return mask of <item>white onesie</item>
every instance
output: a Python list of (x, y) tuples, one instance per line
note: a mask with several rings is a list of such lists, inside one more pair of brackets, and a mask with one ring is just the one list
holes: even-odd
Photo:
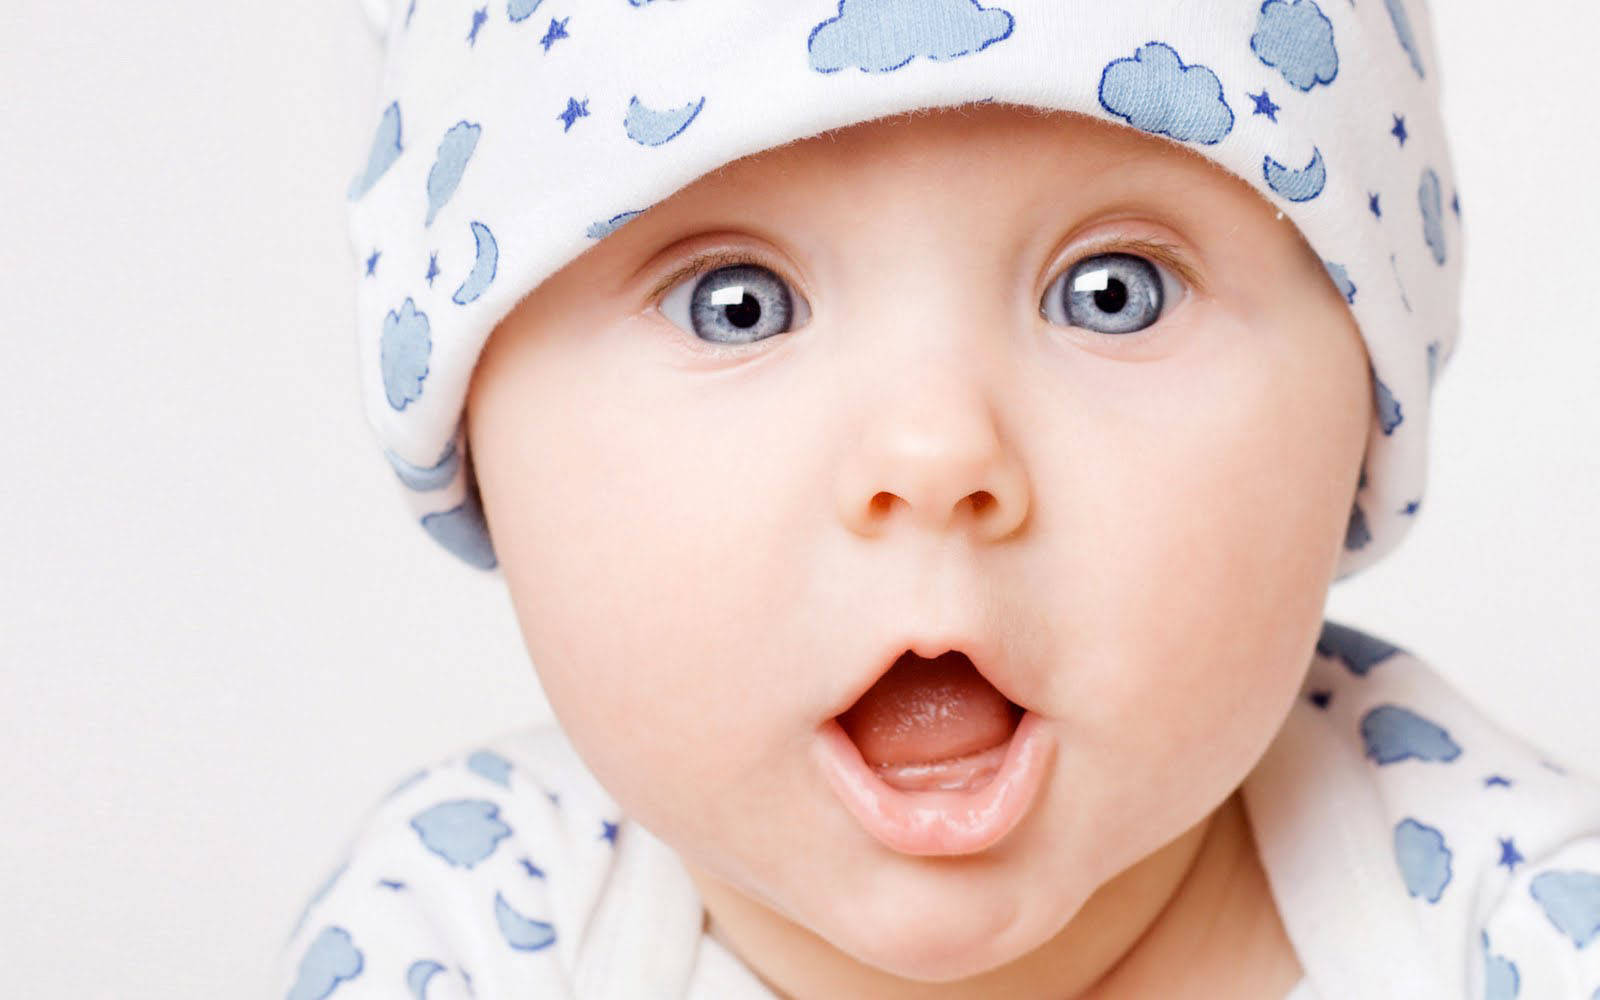
[[(1285, 1000), (1600, 1000), (1600, 779), (1555, 764), (1481, 714), (1427, 664), (1371, 635), (1327, 622), (1299, 697), (1275, 740), (1242, 785), (1244, 804), (1283, 923), (1307, 976)], [(578, 997), (584, 1000), (634, 1000), (645, 997), (772, 998), (759, 979), (706, 932), (699, 896), (673, 851), (621, 812), (553, 724), (510, 733), (415, 773), (375, 806), (331, 875), (315, 893), (281, 953), (277, 993), (296, 1000)]]

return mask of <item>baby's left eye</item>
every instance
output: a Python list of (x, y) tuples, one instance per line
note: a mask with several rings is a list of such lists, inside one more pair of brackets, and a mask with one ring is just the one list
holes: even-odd
[(1040, 312), (1048, 319), (1106, 334), (1119, 335), (1135, 333), (1152, 325), (1159, 319), (1168, 296), (1166, 282), (1171, 280), (1160, 266), (1133, 254), (1113, 252), (1092, 255), (1077, 262), (1052, 283), (1041, 303)]

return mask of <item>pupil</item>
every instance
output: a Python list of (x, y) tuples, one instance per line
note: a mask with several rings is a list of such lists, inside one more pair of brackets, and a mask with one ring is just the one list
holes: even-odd
[(1095, 292), (1093, 296), (1095, 304), (1107, 313), (1117, 313), (1123, 308), (1127, 301), (1128, 296), (1125, 284), (1119, 280), (1113, 278), (1108, 283), (1106, 288)]
[(742, 329), (748, 328), (756, 323), (759, 319), (760, 310), (758, 301), (746, 291), (738, 304), (725, 307), (725, 314), (731, 322)]

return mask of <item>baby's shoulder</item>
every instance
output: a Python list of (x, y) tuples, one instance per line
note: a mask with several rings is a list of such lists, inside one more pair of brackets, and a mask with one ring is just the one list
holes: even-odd
[(339, 997), (390, 996), (406, 985), (418, 996), (526, 995), (561, 978), (564, 929), (582, 925), (610, 866), (620, 818), (614, 805), (553, 723), (511, 732), (435, 760), (405, 776), (370, 808), (340, 853), (340, 860), (309, 900), (279, 955), (279, 977), (288, 997), (323, 997), (337, 985)]
[[(1381, 821), (1368, 826), (1422, 936), (1471, 997), (1556, 996), (1600, 1000), (1600, 779), (1588, 768), (1560, 761), (1494, 719), (1428, 662), (1371, 633), (1328, 621), (1324, 625), (1295, 716), (1303, 728), (1321, 730), (1326, 739), (1310, 738), (1300, 746), (1329, 755), (1325, 769), (1347, 768), (1343, 783), (1329, 782), (1345, 799), (1368, 798), (1368, 813)], [(1363, 810), (1347, 802), (1352, 817)]]

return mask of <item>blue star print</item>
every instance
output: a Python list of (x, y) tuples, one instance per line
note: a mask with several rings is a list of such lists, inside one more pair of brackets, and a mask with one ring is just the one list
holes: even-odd
[(1379, 194), (1375, 193), (1369, 193), (1369, 209), (1375, 217), (1381, 218), (1382, 213), (1380, 207)]
[(1420, 507), (1419, 501), (1413, 500), (1407, 502), (1400, 512), (1405, 515), (1415, 515)]
[(1458, 194), (1452, 192), (1451, 207), (1452, 211), (1459, 219), (1460, 213)]
[(1407, 137), (1403, 116), (1395, 114), (1394, 119), (1395, 124), (1390, 131), (1398, 140), (1400, 145), (1403, 146)]
[(1497, 785), (1505, 787), (1510, 787), (1512, 783), (1510, 780), (1500, 775), (1490, 775), (1484, 779), (1484, 783), (1485, 787), (1491, 787)]
[(547, 33), (539, 40), (546, 53), (554, 41), (563, 38), (569, 37), (565, 27), (570, 17), (559, 20), (552, 18)]
[(440, 272), (437, 263), (437, 253), (431, 253), (430, 258), (429, 267), (424, 278), (431, 287), (435, 278)]
[(1264, 90), (1259, 94), (1246, 94), (1254, 101), (1255, 105), (1252, 115), (1266, 115), (1270, 121), (1276, 122), (1275, 112), (1282, 107), (1272, 102), (1268, 93)]
[(586, 116), (590, 114), (587, 110), (587, 98), (581, 103), (570, 97), (566, 109), (557, 117), (565, 122), (564, 132), (569, 131), (572, 124), (579, 117)]
[(520, 863), (529, 877), (540, 878), (544, 878), (544, 872), (527, 858), (521, 858)]
[(469, 44), (475, 46), (476, 38), (481, 27), (487, 21), (487, 6), (473, 11), (471, 28), (467, 37)]
[(1499, 838), (1501, 849), (1501, 856), (1497, 864), (1506, 866), (1509, 870), (1514, 872), (1515, 865), (1524, 861), (1524, 856), (1518, 852), (1511, 838)]
[(618, 831), (618, 824), (608, 821), (603, 820), (601, 838), (614, 845)]
[(378, 260), (381, 255), (379, 251), (375, 249), (366, 262), (366, 274), (370, 276), (374, 275)]

